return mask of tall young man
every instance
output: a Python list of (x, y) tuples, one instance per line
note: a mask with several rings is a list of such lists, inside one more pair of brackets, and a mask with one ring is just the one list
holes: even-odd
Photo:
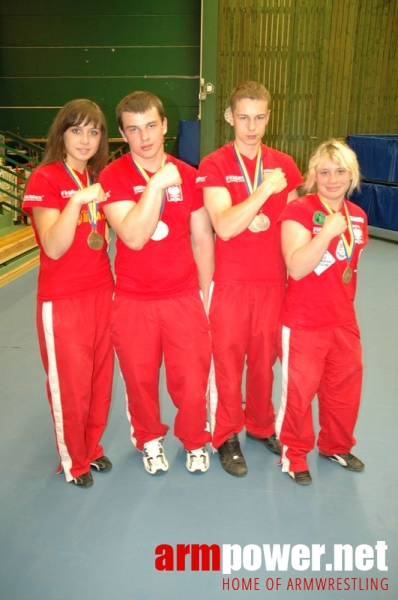
[[(216, 233), (214, 286), (209, 313), (213, 346), (216, 392), (211, 395), (211, 406), (213, 445), (218, 451), (222, 467), (231, 475), (246, 476), (247, 468), (237, 435), (245, 425), (249, 437), (261, 442), (272, 452), (280, 455), (281, 447), (275, 435), (275, 416), (272, 401), (273, 368), (278, 352), (277, 332), (279, 315), (285, 288), (286, 272), (281, 251), (277, 220), (287, 202), (297, 197), (297, 188), (302, 182), (301, 175), (291, 156), (270, 148), (262, 143), (270, 113), (270, 94), (262, 84), (245, 80), (232, 91), (226, 118), (235, 129), (235, 140), (204, 158), (199, 167), (197, 186), (204, 189), (204, 201)], [(242, 398), (242, 383), (245, 359), (247, 363), (245, 407)]]
[(206, 444), (211, 439), (207, 425), (206, 394), (211, 352), (208, 321), (200, 295), (200, 286), (206, 303), (214, 266), (214, 237), (201, 195), (195, 188), (196, 169), (164, 153), (164, 136), (168, 128), (163, 106), (159, 98), (149, 92), (135, 91), (121, 100), (116, 110), (121, 136), (129, 144), (130, 152), (110, 164), (101, 174), (100, 181), (109, 198), (104, 210), (111, 227), (117, 235), (115, 264), (116, 284), (112, 322), (112, 335), (127, 393), (127, 409), (133, 443), (143, 454), (144, 467), (151, 474), (169, 470), (162, 442), (169, 426), (161, 422), (159, 403), (159, 369), (164, 359), (168, 391), (177, 409), (174, 431), (187, 451), (186, 467), (192, 472), (205, 472), (210, 465)]

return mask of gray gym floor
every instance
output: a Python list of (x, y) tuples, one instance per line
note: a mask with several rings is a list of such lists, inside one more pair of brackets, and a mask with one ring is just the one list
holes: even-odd
[[(54, 474), (57, 463), (51, 420), (44, 389), (44, 375), (38, 352), (35, 327), (35, 301), (37, 268), (0, 289), (1, 384), (0, 459), (0, 544), (0, 600), (147, 600), (247, 598), (249, 594), (280, 600), (293, 597), (352, 599), (365, 592), (368, 598), (398, 598), (397, 488), (395, 442), (398, 437), (398, 365), (397, 358), (398, 322), (398, 244), (373, 238), (361, 257), (357, 301), (357, 310), (363, 338), (365, 373), (362, 405), (356, 432), (358, 442), (354, 452), (367, 464), (364, 473), (352, 473), (311, 453), (309, 460), (314, 483), (306, 488), (297, 485), (277, 467), (277, 458), (256, 442), (241, 438), (250, 473), (245, 479), (232, 478), (222, 470), (215, 454), (208, 474), (190, 475), (185, 468), (185, 454), (171, 431), (164, 442), (170, 465), (169, 473), (153, 478), (143, 470), (141, 455), (132, 448), (126, 417), (123, 385), (117, 370), (111, 416), (103, 441), (106, 453), (115, 464), (112, 472), (96, 475), (93, 489), (80, 490)], [(175, 549), (178, 544), (216, 544), (222, 547), (222, 570), (192, 571), (189, 555), (184, 570), (160, 571), (155, 568), (156, 548), (164, 543)], [(318, 571), (297, 558), (283, 570), (257, 563), (264, 544), (274, 553), (285, 545), (326, 545)], [(354, 552), (353, 570), (327, 570), (338, 544), (348, 545)], [(235, 562), (235, 571), (224, 575), (228, 544), (237, 544), (235, 557), (244, 547), (242, 568)], [(172, 425), (174, 411), (162, 380), (162, 402), (164, 419)], [(328, 577), (327, 591), (304, 591), (304, 586), (321, 584)], [(280, 372), (277, 364), (274, 398), (278, 407), (280, 388)], [(289, 580), (302, 589), (289, 590)]]

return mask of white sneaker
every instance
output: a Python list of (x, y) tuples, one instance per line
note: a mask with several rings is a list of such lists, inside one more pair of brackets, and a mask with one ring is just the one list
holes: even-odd
[(206, 472), (209, 468), (210, 464), (209, 455), (208, 451), (206, 447), (202, 447), (195, 450), (187, 451), (187, 455), (186, 466), (189, 472), (193, 473), (198, 472)]
[(165, 472), (169, 470), (169, 465), (165, 455), (164, 449), (162, 445), (163, 438), (157, 438), (144, 444), (143, 451), (143, 460), (144, 466), (146, 471), (152, 475), (154, 475), (162, 471)]

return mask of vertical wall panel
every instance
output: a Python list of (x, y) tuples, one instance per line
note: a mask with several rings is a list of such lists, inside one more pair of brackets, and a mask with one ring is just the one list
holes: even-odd
[(242, 80), (248, 78), (262, 81), (270, 90), (272, 97), (272, 110), (266, 138), (267, 144), (293, 154), (301, 169), (305, 170), (310, 153), (317, 144), (329, 137), (342, 137), (351, 133), (398, 133), (398, 59), (396, 25), (398, 21), (398, 0), (219, 0), (219, 51), (217, 99), (218, 106), (217, 137), (219, 146), (231, 138), (232, 132), (222, 117), (231, 89)]

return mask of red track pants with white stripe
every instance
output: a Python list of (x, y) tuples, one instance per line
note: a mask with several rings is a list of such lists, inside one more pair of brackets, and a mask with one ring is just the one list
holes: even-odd
[(164, 357), (167, 389), (177, 410), (173, 432), (187, 450), (200, 448), (210, 441), (207, 420), (206, 394), (211, 358), (211, 346), (208, 321), (199, 293), (157, 300), (140, 300), (116, 293), (112, 315), (112, 335), (127, 393), (127, 412), (131, 427), (132, 441), (138, 450), (142, 450), (145, 443), (167, 434), (168, 426), (161, 422), (159, 399), (159, 371)]
[(312, 330), (299, 330), (282, 327), (281, 342), (282, 384), (282, 397), (276, 423), (276, 431), (283, 447), (282, 468), (284, 472), (293, 471), (297, 472), (308, 470), (307, 455), (314, 447), (315, 443), (311, 404), (314, 396), (318, 395), (320, 431), (317, 444), (320, 451), (325, 454), (348, 453), (356, 442), (353, 434), (359, 410), (362, 382), (362, 350), (358, 325)]
[(45, 302), (37, 302), (37, 326), (41, 356), (47, 377), (46, 387), (53, 419), (57, 448), (61, 461), (58, 471), (64, 470), (67, 482), (90, 470), (90, 462), (103, 455), (103, 450), (99, 442), (106, 426), (110, 407), (114, 362), (114, 355), (110, 333), (110, 318), (112, 302), (112, 287), (82, 296)]
[[(284, 283), (270, 286), (226, 285), (216, 283), (211, 300), (209, 316), (211, 328), (215, 375), (215, 386), (211, 386), (210, 403), (211, 422), (214, 448), (219, 448), (232, 434), (240, 432), (245, 425), (248, 432), (262, 438), (271, 436), (275, 431), (275, 415), (272, 401), (273, 367), (278, 356), (278, 324), (285, 288)], [(247, 359), (245, 410), (242, 405), (242, 383), (245, 361)]]

